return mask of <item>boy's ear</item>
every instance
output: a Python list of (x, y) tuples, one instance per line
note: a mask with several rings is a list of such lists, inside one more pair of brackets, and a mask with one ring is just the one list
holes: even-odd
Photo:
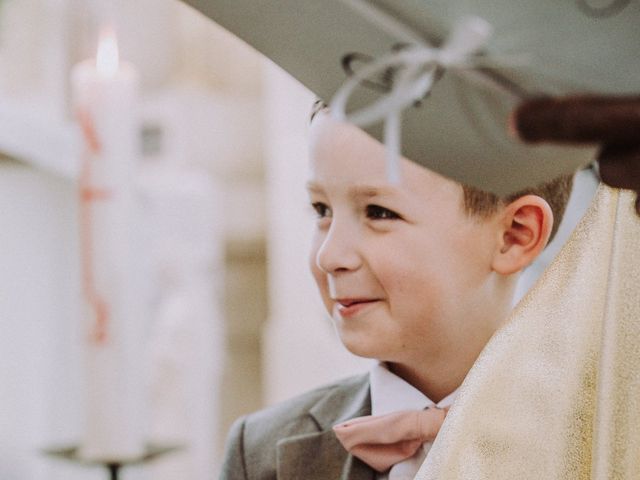
[(549, 205), (543, 198), (535, 195), (526, 195), (516, 199), (503, 209), (500, 221), (500, 237), (497, 250), (494, 255), (492, 266), (493, 270), (504, 275), (509, 275), (520, 271), (533, 262), (545, 247), (549, 239), (553, 224), (553, 214)]

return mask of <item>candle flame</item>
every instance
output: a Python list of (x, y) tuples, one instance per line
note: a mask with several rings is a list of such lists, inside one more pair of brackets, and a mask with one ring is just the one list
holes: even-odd
[(106, 76), (114, 76), (118, 70), (119, 64), (119, 56), (117, 40), (114, 30), (108, 27), (101, 32), (96, 59), (96, 66), (99, 73)]

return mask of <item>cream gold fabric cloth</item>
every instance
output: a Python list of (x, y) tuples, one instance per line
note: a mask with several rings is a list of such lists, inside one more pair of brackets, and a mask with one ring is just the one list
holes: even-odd
[(416, 480), (451, 480), (455, 479), (492, 480), (583, 480), (640, 479), (640, 222), (633, 210), (634, 194), (601, 185), (591, 207), (561, 252), (527, 296), (521, 301), (506, 324), (491, 340), (468, 375), (427, 459), (416, 476)]

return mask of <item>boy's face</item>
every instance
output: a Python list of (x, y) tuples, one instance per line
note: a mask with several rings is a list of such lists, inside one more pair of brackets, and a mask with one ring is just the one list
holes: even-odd
[(383, 146), (355, 127), (334, 121), (326, 113), (319, 113), (312, 123), (310, 135), (311, 178), (309, 184), (310, 200), (317, 214), (317, 223), (310, 258), (311, 268), (326, 308), (333, 318), (341, 340), (349, 350), (358, 355), (393, 362), (421, 361), (437, 355), (445, 355), (453, 348), (465, 348), (464, 340), (479, 334), (484, 338), (492, 334), (500, 320), (493, 315), (490, 294), (495, 277), (490, 266), (497, 239), (496, 221), (469, 217), (463, 210), (463, 195), (461, 186), (405, 159), (401, 160), (401, 185), (390, 185), (386, 178)]

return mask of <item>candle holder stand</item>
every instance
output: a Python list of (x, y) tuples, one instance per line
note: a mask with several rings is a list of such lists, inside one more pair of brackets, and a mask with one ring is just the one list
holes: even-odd
[(145, 451), (140, 457), (123, 460), (91, 460), (84, 458), (80, 455), (80, 447), (76, 446), (63, 447), (44, 449), (42, 453), (54, 458), (66, 460), (80, 465), (91, 466), (102, 466), (108, 470), (110, 480), (119, 480), (120, 471), (125, 467), (135, 465), (140, 465), (149, 463), (165, 455), (182, 450), (184, 447), (179, 445), (165, 446), (150, 444), (146, 446)]

